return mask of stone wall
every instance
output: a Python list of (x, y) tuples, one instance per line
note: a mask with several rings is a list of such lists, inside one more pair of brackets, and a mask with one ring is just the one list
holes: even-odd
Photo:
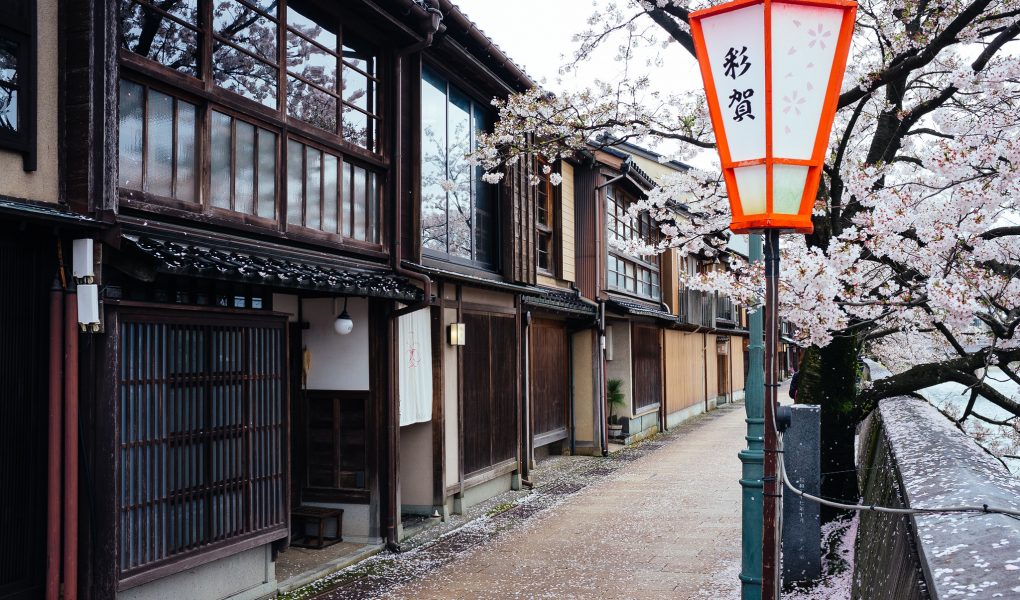
[[(1020, 598), (1020, 521), (1002, 514), (930, 514), (905, 516), (863, 511), (857, 537), (853, 599), (873, 599)], [(862, 425), (859, 440), (858, 473), (865, 504), (919, 508), (984, 505), (1020, 510), (1020, 482), (997, 460), (923, 399), (901, 397), (885, 400)]]

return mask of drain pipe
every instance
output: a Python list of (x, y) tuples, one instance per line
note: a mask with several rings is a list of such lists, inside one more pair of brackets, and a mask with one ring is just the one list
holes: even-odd
[[(387, 325), (387, 334), (390, 341), (390, 356), (392, 368), (387, 382), (390, 407), (388, 423), (389, 471), (387, 497), (389, 512), (386, 527), (387, 548), (392, 551), (401, 551), (398, 525), (400, 518), (400, 509), (398, 502), (400, 432), (399, 423), (399, 384), (395, 368), (399, 364), (396, 321), (399, 317), (430, 307), (432, 298), (432, 280), (427, 275), (406, 269), (402, 266), (402, 235), (404, 192), (405, 187), (403, 167), (399, 162), (394, 170), (394, 203), (390, 261), (392, 270), (397, 274), (420, 283), (422, 287), (422, 300), (390, 313)], [(439, 30), (443, 16), (438, 10), (430, 8), (427, 12), (427, 18), (423, 24), (427, 27), (424, 39), (399, 51), (395, 59), (395, 80), (394, 157), (404, 156), (403, 141), (403, 120), (405, 108), (405, 96), (402, 92), (404, 81), (404, 60), (407, 55), (423, 50), (431, 45), (435, 34)], [(413, 195), (408, 192), (407, 197), (413, 199)]]
[(48, 475), (46, 540), (47, 544), (45, 600), (57, 600), (59, 596), (61, 553), (60, 537), (61, 533), (61, 513), (60, 509), (61, 495), (62, 386), (63, 348), (63, 292), (59, 280), (55, 279), (50, 294), (49, 328), (50, 332), (48, 366), (49, 385), (48, 392), (48, 447), (47, 470)]
[(530, 468), (533, 457), (533, 452), (531, 436), (531, 426), (530, 422), (531, 414), (530, 405), (531, 401), (530, 386), (530, 331), (532, 320), (532, 315), (530, 311), (524, 311), (523, 343), (524, 349), (524, 382), (522, 392), (524, 396), (523, 401), (523, 438), (525, 454), (522, 463), (522, 479), (526, 481), (530, 480)]
[(600, 377), (598, 390), (599, 424), (600, 442), (602, 446), (602, 457), (609, 456), (607, 418), (609, 413), (607, 402), (607, 387), (605, 357), (606, 353), (606, 308), (605, 301), (599, 299), (598, 306), (598, 370)]
[(78, 323), (76, 291), (72, 288), (66, 293), (64, 309), (64, 399), (65, 403), (64, 418), (64, 546), (63, 550), (64, 600), (75, 600), (77, 596), (78, 491), (78, 447), (79, 441), (78, 412)]

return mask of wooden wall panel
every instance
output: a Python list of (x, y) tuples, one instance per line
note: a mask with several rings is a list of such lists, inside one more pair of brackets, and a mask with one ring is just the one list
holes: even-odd
[(574, 167), (569, 163), (561, 161), (560, 170), (563, 180), (561, 184), (560, 222), (559, 227), (560, 241), (561, 279), (572, 282), (576, 281), (575, 228), (575, 194)]
[(502, 226), (501, 249), (502, 270), (504, 275), (514, 281), (529, 284), (536, 283), (535, 235), (535, 198), (534, 187), (530, 185), (531, 165), (525, 161), (521, 161), (508, 167), (501, 187), (500, 212)]
[(493, 465), (516, 456), (518, 436), (517, 420), (516, 359), (516, 317), (481, 313), (464, 312), (463, 317), (467, 332), (467, 342), (463, 354), (463, 409), (464, 473), (469, 474), (481, 471)]
[(739, 336), (731, 336), (730, 341), (730, 355), (731, 373), (733, 384), (733, 390), (736, 392), (744, 389), (745, 385), (745, 371), (743, 347), (743, 338)]
[(578, 167), (575, 171), (574, 183), (575, 219), (575, 237), (583, 242), (575, 247), (577, 285), (583, 296), (592, 299), (596, 298), (599, 290), (598, 283), (599, 279), (598, 266), (599, 241), (602, 236), (598, 229), (599, 219), (595, 188), (597, 175), (597, 170), (586, 167)]

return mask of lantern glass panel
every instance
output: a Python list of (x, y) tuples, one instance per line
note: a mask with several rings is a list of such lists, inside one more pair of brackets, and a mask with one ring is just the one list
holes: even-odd
[(830, 77), (844, 12), (842, 8), (836, 8), (776, 2), (772, 4), (772, 37), (773, 151), (776, 158), (811, 159), (817, 136), (826, 92)]
[(777, 214), (797, 214), (804, 194), (809, 167), (792, 165), (776, 164), (773, 168), (773, 212)]
[(705, 42), (710, 61), (710, 66), (731, 160), (738, 161), (765, 158), (765, 94), (764, 5), (758, 4), (705, 18), (702, 22)]
[(734, 173), (737, 185), (741, 208), (745, 215), (765, 214), (766, 210), (766, 169), (764, 165), (753, 165), (755, 166), (742, 167), (734, 169)]

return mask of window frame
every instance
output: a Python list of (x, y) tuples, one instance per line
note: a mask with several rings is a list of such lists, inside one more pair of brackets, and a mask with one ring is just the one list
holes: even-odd
[[(558, 222), (560, 207), (560, 186), (554, 186), (551, 182), (551, 174), (559, 172), (558, 168), (554, 168), (547, 162), (541, 159), (537, 159), (535, 165), (535, 172), (540, 181), (536, 189), (536, 211), (535, 216), (536, 238), (536, 252), (535, 256), (537, 273), (554, 278), (559, 277), (560, 273), (559, 231)], [(543, 235), (545, 238), (544, 243), (548, 266), (544, 269), (539, 262), (543, 248)], [(548, 223), (544, 225), (540, 222), (539, 214), (544, 208)], [(545, 206), (540, 206), (540, 188), (545, 196)], [(548, 166), (551, 170), (549, 174), (543, 173), (543, 168)]]
[[(351, 249), (380, 259), (387, 256), (387, 231), (384, 210), (389, 192), (391, 159), (387, 156), (390, 107), (386, 86), (392, 65), (391, 57), (382, 46), (370, 46), (375, 53), (375, 97), (377, 124), (377, 151), (373, 152), (288, 114), (286, 103), (286, 67), (277, 67), (277, 109), (271, 108), (217, 85), (212, 74), (212, 1), (197, 0), (201, 19), (206, 21), (199, 29), (199, 78), (173, 70), (118, 44), (120, 79), (130, 81), (192, 103), (198, 107), (198, 126), (196, 150), (198, 156), (199, 195), (197, 203), (185, 202), (136, 189), (117, 187), (121, 205), (128, 208), (192, 219), (199, 214), (203, 220), (232, 227), (253, 225), (264, 229), (265, 233), (282, 238), (297, 238), (333, 247)], [(287, 142), (291, 139), (337, 156), (344, 162), (351, 162), (374, 172), (378, 181), (380, 198), (377, 219), (379, 243), (372, 243), (294, 224), (287, 224)], [(277, 134), (276, 204), (274, 220), (212, 206), (210, 194), (211, 144), (211, 120), (213, 111), (221, 112)], [(354, 35), (359, 41), (371, 37), (377, 29), (341, 6), (329, 14), (342, 27), (358, 32)], [(292, 30), (286, 24), (286, 0), (280, 0), (276, 50), (282, 58), (286, 46), (286, 34)], [(136, 4), (148, 4), (149, 0), (128, 0)], [(122, 26), (118, 1), (117, 24)]]
[[(368, 391), (322, 390), (309, 390), (305, 392), (302, 422), (293, 425), (301, 428), (300, 433), (303, 455), (303, 462), (300, 466), (302, 472), (298, 474), (303, 497), (309, 501), (367, 504), (371, 499), (370, 478), (371, 461), (369, 454), (373, 443), (371, 422), (371, 396)], [(362, 441), (364, 456), (362, 468), (365, 474), (365, 484), (361, 487), (344, 487), (339, 485), (325, 486), (313, 486), (310, 482), (311, 454), (308, 448), (310, 441), (309, 424), (312, 414), (312, 401), (321, 402), (332, 402), (334, 411), (332, 415), (333, 426), (343, 428), (342, 405), (345, 401), (361, 402), (364, 421), (362, 425)], [(344, 444), (342, 434), (338, 429), (334, 442), (334, 468), (338, 474), (343, 471), (343, 451), (345, 446), (349, 447), (355, 444)]]
[[(606, 243), (605, 256), (605, 279), (607, 289), (644, 300), (661, 302), (662, 290), (661, 255), (656, 255), (653, 261), (625, 254), (612, 248), (608, 241), (620, 235), (611, 228), (611, 216), (616, 223), (621, 223), (620, 218), (625, 215), (629, 205), (636, 202), (632, 195), (617, 185), (608, 185), (604, 193), (604, 210)], [(635, 284), (634, 291), (610, 281), (610, 275), (621, 272), (610, 269), (610, 260), (615, 260), (618, 265), (623, 265), (625, 276), (629, 278), (627, 267), (632, 267)], [(645, 241), (656, 242), (658, 229), (652, 221), (651, 216), (646, 213), (642, 217), (647, 216), (647, 224), (643, 218), (637, 223), (623, 225), (624, 231), (639, 235), (643, 226), (647, 227), (653, 239)], [(644, 281), (642, 277), (646, 272), (649, 276), (648, 286), (654, 291), (650, 295), (640, 292)], [(618, 213), (610, 213), (611, 206), (620, 209)], [(653, 293), (657, 289), (659, 293)]]
[[(418, 156), (413, 168), (417, 169), (418, 198), (416, 208), (415, 235), (419, 245), (422, 258), (427, 262), (440, 267), (454, 265), (465, 267), (481, 276), (490, 276), (501, 271), (503, 265), (502, 244), (503, 239), (501, 205), (503, 198), (504, 184), (489, 184), (491, 193), (490, 198), (491, 205), (490, 218), (492, 227), (488, 234), (491, 240), (492, 262), (488, 262), (456, 256), (447, 252), (426, 248), (422, 242), (422, 204), (424, 199), (420, 176), (424, 171), (421, 151), (422, 141), (421, 97), (424, 86), (424, 73), (427, 68), (447, 83), (446, 98), (446, 126), (449, 127), (449, 109), (450, 87), (454, 88), (471, 102), (472, 110), (469, 117), (473, 122), (475, 106), (483, 108), (490, 106), (491, 102), (484, 100), (486, 95), (447, 68), (430, 57), (425, 57), (422, 61), (417, 83), (418, 122), (414, 130), (414, 146)], [(491, 111), (486, 110), (484, 114), (487, 127), (492, 128), (495, 116)], [(447, 236), (449, 229), (449, 200), (447, 196)], [(474, 193), (472, 190), (472, 213), (474, 218), (475, 210)], [(472, 254), (476, 251), (474, 234), (472, 240)]]
[(0, 132), (0, 149), (9, 150), (22, 154), (24, 172), (32, 172), (37, 170), (37, 91), (38, 65), (37, 46), (38, 42), (37, 25), (38, 12), (36, 0), (21, 0), (19, 5), (24, 12), (20, 14), (8, 7), (0, 6), (0, 37), (10, 39), (18, 43), (18, 82), (15, 89), (18, 93), (18, 104), (17, 109), (18, 129), (16, 133)]

